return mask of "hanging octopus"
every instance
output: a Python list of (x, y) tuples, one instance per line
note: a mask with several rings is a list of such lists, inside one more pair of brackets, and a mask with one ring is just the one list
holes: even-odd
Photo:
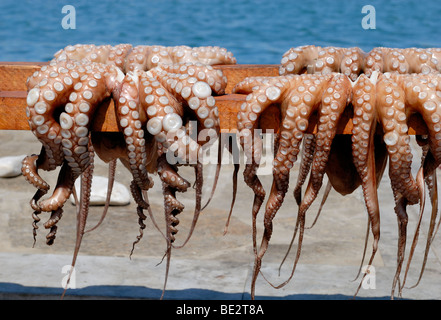
[[(202, 179), (202, 166), (200, 156), (203, 150), (213, 143), (219, 133), (218, 112), (213, 95), (223, 94), (226, 86), (226, 80), (221, 71), (215, 70), (210, 66), (197, 62), (168, 65), (162, 64), (146, 72), (141, 68), (130, 68), (126, 75), (120, 70), (121, 66), (130, 64), (126, 58), (132, 51), (129, 45), (110, 46), (76, 45), (59, 52), (51, 63), (29, 78), (28, 82), (27, 113), (31, 129), (43, 145), (40, 155), (32, 155), (23, 161), (23, 174), (38, 190), (31, 203), (34, 213), (34, 240), (40, 213), (44, 211), (52, 212), (51, 218), (45, 224), (45, 228), (51, 228), (47, 243), (52, 244), (55, 237), (56, 224), (61, 217), (63, 204), (73, 191), (73, 182), (81, 175), (84, 186), (82, 185), (77, 240), (72, 267), (75, 262), (85, 228), (93, 167), (93, 156), (95, 151), (103, 161), (111, 163), (109, 173), (114, 176), (116, 160), (120, 160), (134, 176), (130, 187), (134, 199), (138, 206), (137, 211), (139, 217), (140, 233), (133, 245), (141, 239), (145, 221), (144, 209), (150, 210), (146, 192), (154, 185), (148, 173), (158, 173), (163, 183), (163, 188), (167, 229), (164, 235), (167, 241), (167, 274), (170, 260), (170, 252), (179, 221), (176, 217), (185, 207), (176, 199), (176, 192), (185, 192), (190, 184), (177, 173), (177, 166), (189, 164), (195, 166), (196, 182), (196, 203), (194, 217), (189, 235), (181, 247), (187, 243), (194, 229), (201, 207)], [(114, 135), (89, 131), (96, 108), (108, 102), (114, 100), (120, 132)], [(51, 198), (40, 200), (49, 189), (49, 185), (38, 175), (38, 169), (52, 170), (62, 165), (56, 188)], [(233, 63), (231, 54), (220, 48), (206, 48), (200, 52), (209, 54), (208, 62), (221, 62), (223, 53)], [(197, 59), (199, 51), (184, 47), (178, 47), (183, 50), (190, 50), (192, 59)], [(107, 210), (107, 205), (102, 216), (102, 221)]]
[[(382, 71), (387, 71), (400, 74), (415, 73), (426, 74), (433, 73), (438, 74), (438, 62), (441, 49), (435, 48), (424, 49), (416, 48), (401, 49), (387, 48), (375, 48), (367, 54), (362, 53), (362, 55), (349, 57), (349, 52), (362, 52), (357, 48), (350, 48), (346, 49), (340, 48), (331, 47), (322, 49), (319, 53), (321, 61), (319, 64), (325, 64), (326, 60), (331, 61), (338, 52), (345, 51), (346, 61), (344, 58), (340, 70), (337, 68), (332, 69), (329, 65), (323, 69), (315, 68), (309, 68), (308, 72), (326, 73), (332, 71), (341, 71), (357, 82), (359, 78), (356, 73), (349, 74), (347, 67), (345, 70), (344, 65), (348, 66), (357, 61), (357, 65), (352, 68), (353, 71), (359, 71), (369, 77), (375, 72)], [(310, 165), (314, 154), (315, 139), (315, 135), (309, 135), (305, 137), (303, 153), (303, 157), (300, 166), (298, 181), (294, 191), (294, 194), (297, 204), (300, 204), (302, 186), (310, 169)], [(286, 66), (291, 63), (295, 65), (295, 61), (298, 54), (304, 58), (312, 51), (321, 49), (314, 46), (307, 46), (289, 50), (284, 56), (280, 70), (281, 75), (286, 72)], [(436, 217), (436, 193), (434, 190), (436, 183), (436, 176), (433, 172), (431, 177), (425, 177), (432, 201), (432, 216)], [(321, 210), (332, 187), (332, 181), (328, 181), (318, 213), (312, 225), (316, 222)], [(375, 142), (376, 155), (375, 160), (383, 153), (379, 151), (384, 149)], [(429, 239), (428, 241), (425, 253), (426, 258), (424, 259), (421, 274), (422, 275), (429, 248)], [(337, 164), (334, 164), (334, 169), (329, 171), (328, 175), (337, 172)], [(359, 114), (367, 118), (366, 112), (360, 109)], [(429, 231), (430, 236), (434, 231), (434, 225), (432, 224)], [(416, 136), (419, 143), (422, 143), (421, 136)], [(336, 144), (334, 148), (340, 147), (343, 143)], [(338, 152), (343, 155), (343, 149)], [(346, 170), (351, 166), (345, 165)], [(408, 264), (408, 269), (411, 259), (410, 258)], [(376, 238), (380, 237), (378, 232)], [(288, 71), (292, 71), (291, 66)], [(374, 139), (378, 140), (378, 135)], [(344, 182), (348, 184), (349, 180)], [(297, 62), (302, 61), (297, 59)]]
[[(52, 244), (55, 238), (56, 225), (62, 214), (62, 207), (72, 192), (74, 182), (89, 166), (93, 161), (93, 152), (90, 141), (90, 127), (94, 113), (99, 106), (107, 101), (124, 76), (122, 72), (115, 66), (92, 63), (86, 65), (75, 61), (65, 60), (57, 63), (53, 61), (47, 66), (43, 66), (38, 73), (29, 78), (28, 83), (27, 107), (26, 111), (31, 130), (42, 144), (41, 154), (26, 157), (23, 161), (22, 172), (25, 178), (38, 189), (31, 202), (31, 206), (34, 210), (34, 220), (39, 221), (37, 215), (43, 212), (52, 212), (49, 221), (45, 223), (45, 228), (50, 228), (51, 232), (47, 237), (47, 243)], [(57, 185), (51, 197), (40, 201), (41, 197), (49, 191), (49, 185), (39, 176), (38, 169), (49, 171), (54, 169), (61, 166)]]
[[(441, 135), (437, 134), (441, 128), (439, 122), (440, 116), (439, 101), (441, 94), (439, 84), (440, 76), (435, 74), (422, 75), (379, 74), (375, 71), (370, 78), (363, 74), (354, 84), (343, 74), (311, 75), (295, 75), (261, 78), (249, 78), (236, 85), (233, 92), (249, 94), (238, 115), (238, 130), (241, 144), (248, 160), (244, 172), (245, 183), (254, 190), (255, 198), (252, 209), (253, 219), (253, 243), (255, 254), (255, 262), (252, 283), (252, 298), (255, 291), (255, 282), (260, 270), (262, 258), (266, 251), (272, 234), (272, 221), (281, 205), (288, 188), (289, 172), (297, 158), (302, 140), (305, 136), (305, 146), (310, 156), (300, 167), (310, 168), (310, 178), (302, 199), (297, 191), (299, 206), (296, 230), (299, 237), (296, 257), (290, 278), (277, 287), (283, 286), (291, 279), (300, 256), (305, 224), (305, 213), (317, 196), (322, 185), (323, 175), (327, 174), (329, 181), (338, 192), (344, 195), (353, 192), (358, 186), (362, 186), (369, 219), (370, 229), (375, 237), (370, 262), (374, 259), (379, 239), (379, 209), (376, 191), (389, 158), (389, 171), (399, 225), (398, 265), (393, 283), (392, 296), (403, 264), (407, 221), (406, 205), (420, 204), (420, 220), (424, 206), (424, 180), (429, 181), (440, 162)], [(256, 246), (255, 219), (265, 197), (265, 192), (256, 174), (261, 154), (262, 142), (259, 135), (254, 134), (258, 128), (260, 116), (272, 103), (280, 107), (281, 123), (276, 142), (277, 148), (273, 164), (273, 183), (265, 206), (264, 231), (259, 251)], [(428, 127), (428, 136), (419, 140), (426, 150), (421, 169), (414, 180), (411, 171), (412, 157), (407, 122), (412, 113), (419, 113)], [(342, 113), (351, 103), (354, 112), (352, 137), (336, 135), (336, 129)], [(313, 140), (305, 134), (314, 111), (318, 114), (317, 132)], [(300, 186), (307, 179), (304, 172), (300, 177)], [(417, 233), (412, 244), (411, 253), (416, 245)], [(375, 134), (379, 130), (382, 135)]]
[[(337, 74), (335, 75), (316, 75), (273, 77), (263, 79), (253, 78), (244, 81), (236, 85), (233, 92), (249, 94), (238, 115), (238, 130), (239, 138), (247, 159), (247, 163), (244, 172), (245, 183), (253, 189), (255, 196), (252, 213), (253, 219), (253, 245), (256, 257), (252, 281), (252, 297), (254, 297), (255, 281), (260, 270), (261, 260), (267, 249), (272, 232), (272, 221), (277, 211), (282, 204), (288, 188), (289, 172), (296, 160), (299, 153), (302, 139), (309, 125), (309, 118), (316, 110), (319, 114), (320, 124), (318, 128), (316, 152), (312, 165), (314, 169), (304, 198), (299, 211), (300, 233), (300, 239), (303, 235), (304, 215), (319, 191), (325, 171), (332, 140), (336, 131), (338, 121), (351, 97), (351, 83), (345, 75)], [(264, 233), (258, 253), (256, 246), (256, 216), (264, 200), (265, 193), (256, 173), (262, 149), (262, 139), (254, 133), (258, 127), (258, 118), (270, 104), (279, 104), (282, 119), (277, 150), (275, 154), (273, 166), (273, 182), (270, 194), (265, 207), (264, 224)]]
[[(131, 187), (133, 193), (138, 195), (135, 198), (140, 209), (147, 209), (146, 203), (142, 200), (142, 191), (150, 189), (151, 183), (146, 169), (148, 156), (145, 145), (145, 129), (154, 139), (157, 163), (157, 171), (163, 184), (164, 204), (167, 229), (165, 235), (167, 242), (167, 273), (170, 259), (170, 251), (175, 238), (179, 221), (176, 216), (185, 208), (176, 198), (176, 192), (185, 192), (191, 184), (178, 174), (177, 166), (187, 164), (194, 166), (196, 178), (196, 195), (194, 217), (189, 234), (181, 247), (187, 243), (195, 227), (201, 208), (202, 176), (202, 164), (201, 160), (202, 150), (212, 144), (218, 137), (220, 130), (219, 125), (218, 112), (213, 94), (218, 95), (223, 94), (226, 86), (226, 80), (221, 71), (215, 70), (209, 65), (187, 63), (175, 65), (162, 65), (147, 72), (140, 72), (136, 70), (127, 74), (120, 91), (116, 96), (117, 119), (124, 134), (127, 147), (127, 156), (129, 160), (129, 168), (134, 178)], [(138, 209), (141, 221), (144, 217), (142, 212)]]

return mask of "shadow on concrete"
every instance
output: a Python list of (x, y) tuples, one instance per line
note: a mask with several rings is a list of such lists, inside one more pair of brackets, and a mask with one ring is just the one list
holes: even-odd
[[(163, 290), (139, 286), (113, 286), (91, 286), (79, 289), (68, 289), (64, 298), (65, 300), (86, 299), (136, 299), (159, 300)], [(12, 299), (16, 300), (23, 299), (60, 299), (63, 289), (51, 287), (39, 287), (23, 286), (19, 284), (12, 283), (0, 282), (0, 298), (4, 300)], [(186, 289), (182, 290), (166, 290), (164, 297), (165, 300), (250, 300), (250, 294), (242, 292), (238, 293), (228, 293), (204, 289)], [(256, 296), (256, 300), (354, 300), (352, 296), (337, 294), (328, 295), (324, 294), (295, 294), (283, 296)], [(378, 297), (357, 297), (355, 300), (390, 300), (390, 296), (380, 296)]]

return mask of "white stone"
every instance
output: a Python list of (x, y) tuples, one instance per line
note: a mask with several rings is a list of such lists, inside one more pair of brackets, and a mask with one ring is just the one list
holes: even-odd
[(15, 177), (21, 175), (22, 161), (25, 157), (27, 155), (20, 155), (18, 156), (13, 156), (1, 157), (0, 160), (0, 177), (4, 178)]
[[(106, 200), (107, 195), (108, 183), (108, 178), (101, 176), (93, 176), (91, 190), (90, 201), (90, 205), (104, 205)], [(131, 196), (129, 191), (127, 187), (120, 183), (114, 180), (110, 201), (110, 205), (115, 206), (129, 205)], [(75, 183), (75, 187), (77, 191), (79, 201), (81, 186), (81, 178), (78, 178)], [(71, 204), (75, 204), (73, 196), (71, 194), (70, 198)]]

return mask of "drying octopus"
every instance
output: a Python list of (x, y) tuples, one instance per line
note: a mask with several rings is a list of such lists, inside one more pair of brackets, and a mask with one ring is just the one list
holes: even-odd
[[(287, 75), (272, 77), (250, 77), (236, 85), (233, 92), (247, 95), (246, 101), (241, 107), (237, 115), (239, 140), (247, 159), (244, 171), (244, 181), (253, 191), (255, 195), (252, 207), (253, 227), (253, 244), (255, 260), (250, 293), (254, 299), (256, 280), (260, 272), (262, 259), (268, 247), (273, 230), (273, 220), (282, 204), (289, 187), (289, 174), (300, 153), (302, 140), (304, 145), (297, 184), (295, 188), (294, 195), (299, 206), (295, 230), (290, 247), (298, 233), (297, 251), (290, 276), (286, 281), (274, 287), (279, 288), (287, 284), (292, 277), (300, 257), (305, 227), (305, 216), (308, 209), (316, 198), (321, 188), (325, 173), (333, 188), (342, 195), (350, 194), (361, 185), (368, 214), (369, 227), (374, 239), (369, 265), (373, 262), (380, 236), (380, 210), (376, 191), (388, 161), (390, 177), (399, 229), (399, 236), (396, 272), (393, 281), (391, 296), (393, 297), (403, 263), (407, 231), (406, 206), (420, 204), (420, 211), (417, 230), (414, 237), (406, 271), (406, 276), (415, 247), (425, 202), (425, 182), (429, 189), (433, 208), (428, 239), (426, 246), (425, 259), (434, 233), (436, 213), (436, 183), (435, 170), (441, 162), (441, 76), (435, 73), (417, 74), (380, 73), (376, 71), (369, 76), (362, 73), (354, 83), (345, 74), (329, 72), (320, 74)], [(262, 155), (262, 139), (258, 133), (260, 118), (271, 105), (279, 106), (280, 127), (275, 136), (275, 152), (273, 164), (273, 182), (264, 210), (263, 234), (260, 247), (257, 247), (256, 230), (256, 217), (265, 199), (266, 193), (256, 173)], [(411, 171), (412, 157), (407, 122), (414, 113), (419, 113), (427, 127), (427, 135), (417, 136), (417, 141), (424, 151), (420, 169), (414, 178)], [(342, 135), (336, 134), (339, 121), (344, 111), (353, 107), (353, 124), (352, 135)], [(313, 114), (317, 114), (317, 132), (313, 135), (307, 132)], [(301, 188), (310, 171), (309, 181), (302, 198)], [(400, 294), (406, 278), (399, 286)]]
[(382, 73), (389, 72), (394, 72), (402, 74), (418, 73), (427, 74), (441, 71), (441, 48), (392, 48), (378, 47), (373, 49), (367, 53), (357, 47), (350, 48), (332, 47), (323, 47), (310, 45), (291, 48), (283, 54), (279, 71), (280, 75), (308, 73), (323, 74), (338, 72), (345, 74), (354, 82), (360, 74), (365, 74), (370, 77), (375, 70)]
[[(166, 224), (166, 232), (162, 234), (167, 242), (167, 260), (166, 275), (169, 268), (171, 252), (179, 221), (176, 216), (185, 208), (176, 198), (176, 192), (185, 192), (191, 184), (178, 174), (178, 165), (192, 165), (195, 171), (196, 202), (193, 221), (189, 234), (181, 247), (187, 243), (195, 227), (201, 208), (201, 197), (203, 180), (201, 156), (204, 149), (215, 141), (219, 133), (219, 118), (214, 96), (224, 94), (227, 78), (219, 71), (206, 63), (235, 63), (235, 59), (224, 48), (210, 47), (191, 48), (183, 46), (175, 48), (155, 46), (143, 46), (133, 48), (129, 45), (108, 46), (78, 45), (68, 47), (57, 53), (52, 61), (28, 78), (27, 113), (31, 130), (42, 144), (41, 154), (26, 157), (23, 161), (22, 172), (26, 180), (36, 187), (37, 191), (31, 202), (34, 220), (34, 242), (39, 216), (43, 212), (52, 212), (44, 227), (51, 230), (46, 238), (50, 246), (54, 241), (58, 222), (62, 215), (64, 203), (73, 192), (75, 197), (74, 181), (80, 176), (82, 182), (80, 195), (76, 245), (72, 265), (74, 266), (85, 230), (93, 171), (93, 159), (95, 153), (109, 165), (109, 180), (108, 201), (115, 172), (116, 159), (120, 160), (133, 176), (130, 189), (137, 206), (137, 213), (139, 217), (140, 233), (133, 246), (141, 239), (146, 217), (143, 212), (146, 208), (152, 217), (147, 197), (147, 191), (154, 186), (150, 174), (158, 174), (162, 183)], [(112, 98), (116, 109), (119, 133), (92, 132), (91, 127), (96, 110), (101, 106), (109, 103)], [(56, 187), (52, 195), (46, 199), (40, 199), (49, 191), (49, 186), (39, 174), (38, 169), (48, 171), (53, 170), (61, 166)], [(156, 65), (141, 62), (141, 56), (147, 61), (154, 61)], [(101, 221), (104, 217), (108, 207), (107, 202)], [(200, 58), (204, 63), (196, 62)]]

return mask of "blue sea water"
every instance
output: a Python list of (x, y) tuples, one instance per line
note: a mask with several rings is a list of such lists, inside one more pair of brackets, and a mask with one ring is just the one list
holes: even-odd
[[(283, 53), (292, 47), (307, 44), (340, 46), (344, 47), (357, 46), (367, 51), (377, 46), (400, 47), (441, 47), (441, 1), (401, 0), (258, 0), (251, 1), (239, 0), (95, 0), (0, 0), (0, 61), (48, 61), (54, 53), (67, 45), (80, 43), (113, 44), (123, 43), (172, 46), (177, 45), (201, 46), (214, 45), (225, 47), (232, 52), (240, 64), (279, 64)], [(62, 9), (66, 4), (75, 7), (75, 29), (64, 29), (61, 22), (67, 13), (63, 14)], [(366, 4), (375, 7), (375, 29), (363, 29), (362, 20), (368, 14), (361, 11)]]

